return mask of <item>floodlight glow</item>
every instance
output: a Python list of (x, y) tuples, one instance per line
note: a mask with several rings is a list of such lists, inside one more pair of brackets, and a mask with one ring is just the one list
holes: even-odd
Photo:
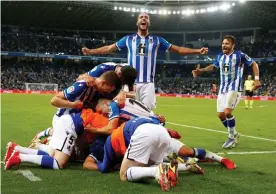
[(205, 9), (201, 9), (200, 12), (201, 13), (205, 13), (207, 11)]
[(245, 3), (245, 0), (240, 0), (240, 3)]
[(182, 14), (184, 15), (186, 13), (183, 9)]
[(158, 10), (160, 11), (157, 13), (162, 14), (162, 10)]
[(167, 10), (163, 10), (163, 14), (167, 15)]
[(173, 14), (176, 14), (176, 11), (173, 11)]
[(232, 3), (232, 6), (235, 6), (235, 3)]
[(196, 10), (196, 13), (199, 13), (200, 11), (201, 10)]
[(136, 12), (136, 9), (134, 8), (132, 8), (132, 12)]
[(114, 8), (114, 10), (117, 10), (118, 9), (116, 5)]
[(168, 11), (168, 14), (171, 14), (171, 11)]
[(147, 13), (150, 11), (147, 9), (144, 11)]
[(224, 11), (229, 9), (231, 6), (228, 4), (224, 4), (220, 6), (220, 9)]
[(127, 8), (125, 7), (123, 9), (125, 12)]
[(180, 11), (177, 11), (177, 14), (180, 14)]
[(140, 8), (141, 12), (145, 12), (145, 8), (141, 8), (141, 10)]
[(122, 10), (122, 7), (119, 7), (119, 10)]

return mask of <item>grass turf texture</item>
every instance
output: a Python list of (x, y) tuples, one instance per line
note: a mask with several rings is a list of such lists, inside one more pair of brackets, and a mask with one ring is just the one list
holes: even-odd
[[(21, 164), (20, 170), (28, 169), (36, 176), (40, 177), (43, 181), (31, 182), (20, 174), (16, 174), (17, 167), (7, 171), (3, 171), (4, 164), (1, 164), (2, 182), (2, 193), (15, 193), (19, 192), (24, 193), (102, 193), (161, 193), (161, 190), (156, 181), (147, 179), (139, 183), (124, 183), (120, 181), (118, 173), (100, 174), (99, 172), (83, 170), (81, 164), (70, 164), (66, 169), (57, 171), (44, 169), (34, 165)], [(205, 170), (205, 175), (196, 175), (189, 173), (180, 173), (178, 186), (170, 191), (175, 193), (275, 193), (276, 185), (276, 154), (257, 154), (255, 155), (231, 155), (227, 156), (235, 161), (237, 165), (237, 169), (233, 171), (229, 171), (218, 164), (200, 164)], [(51, 95), (3, 94), (1, 103), (2, 107), (1, 118), (2, 116), (1, 131), (1, 153), (2, 160), (5, 153), (6, 142), (13, 141), (26, 147), (37, 131), (43, 130), (51, 125), (52, 117), (56, 110), (50, 104)], [(166, 116), (168, 122), (208, 128), (223, 131), (227, 131), (219, 121), (216, 115), (216, 101), (209, 99), (192, 99), (170, 98), (161, 97), (157, 99), (158, 107), (155, 112), (160, 113)], [(245, 110), (243, 101), (241, 101), (234, 113), (237, 125), (237, 129), (240, 133), (248, 135), (272, 139), (276, 139), (276, 126), (275, 117), (276, 101), (255, 101), (252, 110)], [(215, 152), (226, 152), (221, 147), (224, 142), (227, 138), (227, 134), (218, 133), (167, 124), (167, 127), (178, 130), (182, 135), (182, 141), (189, 146), (205, 148)], [(240, 152), (247, 151), (271, 151), (276, 150), (276, 142), (265, 141), (241, 136), (239, 145), (230, 151)]]

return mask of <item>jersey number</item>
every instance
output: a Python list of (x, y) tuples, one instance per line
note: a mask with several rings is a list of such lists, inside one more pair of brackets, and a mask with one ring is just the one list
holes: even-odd
[(136, 104), (137, 105), (146, 111), (150, 113), (151, 111), (143, 104), (138, 101), (135, 100), (130, 98), (129, 101), (132, 105)]

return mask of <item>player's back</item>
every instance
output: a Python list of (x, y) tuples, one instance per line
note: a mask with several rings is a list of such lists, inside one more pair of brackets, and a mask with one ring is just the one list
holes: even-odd
[(89, 75), (93, 77), (99, 77), (104, 73), (108, 71), (114, 71), (116, 69), (117, 65), (116, 63), (112, 62), (105, 62), (107, 63), (103, 63), (96, 66), (91, 70), (88, 72), (88, 76)]
[(120, 110), (120, 119), (127, 120), (128, 120), (139, 117), (155, 117), (154, 113), (150, 110), (142, 103), (136, 100), (129, 98), (127, 98), (125, 103), (125, 107)]

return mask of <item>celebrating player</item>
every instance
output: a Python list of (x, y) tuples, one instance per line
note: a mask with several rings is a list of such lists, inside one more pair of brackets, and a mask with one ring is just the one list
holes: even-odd
[[(117, 89), (121, 89), (121, 81), (117, 74), (113, 71), (109, 71), (104, 73), (98, 78), (92, 80), (88, 83), (82, 80), (76, 82), (71, 86), (65, 89), (64, 91), (60, 92), (55, 96), (51, 99), (51, 104), (59, 108), (53, 118), (52, 125), (53, 126), (56, 121), (63, 115), (71, 113), (76, 113), (81, 111), (81, 108), (86, 107), (94, 100), (95, 96), (100, 94), (97, 92), (105, 93), (109, 93)], [(52, 134), (51, 126), (43, 131), (39, 132), (34, 138), (31, 143), (31, 148), (33, 142), (35, 142), (42, 137), (46, 137)], [(92, 87), (87, 86), (92, 84)]]
[(192, 54), (205, 54), (208, 52), (208, 48), (194, 49), (176, 46), (169, 43), (164, 39), (160, 37), (149, 34), (150, 19), (148, 14), (144, 13), (140, 13), (137, 19), (138, 32), (132, 35), (128, 35), (124, 37), (114, 44), (95, 49), (82, 48), (83, 55), (108, 54), (124, 48), (128, 48), (128, 61), (129, 65), (133, 67), (137, 70), (138, 74), (136, 81), (136, 99), (140, 101), (146, 105), (150, 109), (156, 108), (156, 102), (154, 81), (156, 64), (157, 54), (159, 48), (165, 51), (169, 51), (177, 53), (181, 55)]
[(248, 75), (248, 79), (246, 80), (244, 84), (245, 96), (246, 96), (245, 103), (245, 108), (248, 109), (248, 99), (250, 102), (250, 109), (252, 109), (253, 101), (253, 95), (254, 81), (252, 79), (251, 75)]
[(244, 65), (248, 66), (252, 66), (253, 71), (255, 76), (254, 84), (256, 88), (260, 86), (259, 75), (259, 71), (258, 64), (247, 55), (239, 51), (234, 50), (236, 38), (230, 35), (226, 35), (223, 40), (222, 45), (222, 53), (218, 54), (213, 64), (208, 66), (204, 68), (198, 69), (192, 71), (194, 77), (199, 76), (201, 72), (209, 71), (213, 71), (215, 67), (220, 69), (220, 80), (221, 80), (219, 92), (217, 100), (217, 108), (218, 116), (225, 127), (228, 128), (228, 133), (229, 133), (227, 141), (223, 144), (222, 148), (230, 148), (234, 147), (238, 142), (239, 134), (235, 128), (236, 124), (234, 116), (231, 114), (239, 102), (241, 95), (242, 88), (241, 87)]

